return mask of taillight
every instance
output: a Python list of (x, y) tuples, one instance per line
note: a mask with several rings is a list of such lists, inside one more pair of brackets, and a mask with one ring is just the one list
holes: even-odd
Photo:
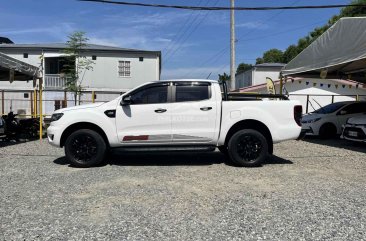
[(299, 127), (300, 126), (303, 124), (301, 124), (302, 114), (302, 107), (301, 105), (297, 105), (295, 106), (294, 107), (294, 119)]

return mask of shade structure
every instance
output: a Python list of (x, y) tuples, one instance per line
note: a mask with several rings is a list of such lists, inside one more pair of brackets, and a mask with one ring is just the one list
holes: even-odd
[(282, 69), (282, 76), (296, 76), (310, 78), (320, 78), (320, 75), (329, 79), (333, 78), (342, 79), (351, 79), (366, 83), (366, 17), (346, 17), (339, 20), (291, 61)]
[(1, 53), (0, 54), (0, 81), (8, 81), (12, 82), (14, 80), (22, 81), (35, 80), (39, 75), (39, 68), (35, 66), (26, 63), (8, 56), (8, 55)]

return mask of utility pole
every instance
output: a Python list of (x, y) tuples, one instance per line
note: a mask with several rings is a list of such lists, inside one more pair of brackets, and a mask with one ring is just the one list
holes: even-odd
[(231, 54), (230, 69), (230, 73), (231, 77), (230, 82), (230, 89), (235, 89), (235, 40), (235, 13), (234, 9), (235, 5), (235, 0), (231, 0), (231, 11), (230, 9), (231, 14), (230, 29), (231, 27), (230, 44)]

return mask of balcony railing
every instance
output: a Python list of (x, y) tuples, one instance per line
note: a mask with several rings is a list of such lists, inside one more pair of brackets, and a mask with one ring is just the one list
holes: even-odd
[(45, 77), (44, 81), (44, 85), (46, 89), (64, 89), (66, 85), (67, 78), (66, 77), (62, 77), (58, 74), (46, 74)]

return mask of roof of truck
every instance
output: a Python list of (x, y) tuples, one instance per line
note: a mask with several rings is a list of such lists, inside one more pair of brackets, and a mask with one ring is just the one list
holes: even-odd
[(159, 80), (159, 82), (173, 82), (171, 81), (178, 82), (208, 82), (215, 83), (219, 82), (217, 80), (201, 79), (170, 79), (168, 80)]

